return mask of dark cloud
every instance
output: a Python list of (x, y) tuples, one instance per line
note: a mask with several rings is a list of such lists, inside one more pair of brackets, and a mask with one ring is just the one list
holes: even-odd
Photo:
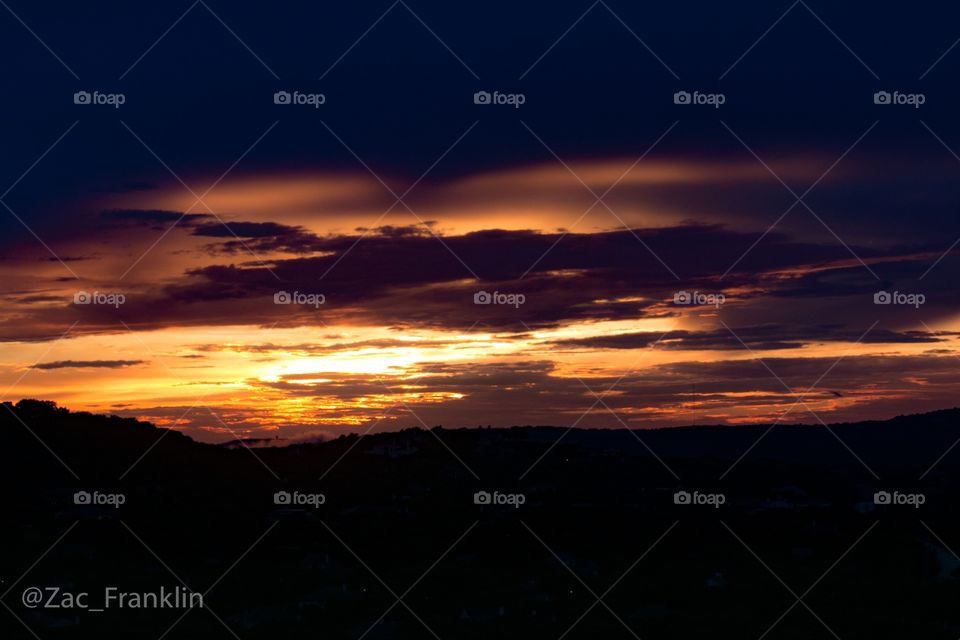
[(748, 347), (753, 350), (797, 349), (813, 344), (827, 342), (860, 342), (866, 344), (902, 344), (943, 342), (958, 334), (951, 332), (906, 331), (900, 332), (883, 329), (875, 329), (866, 333), (848, 330), (839, 325), (828, 325), (808, 327), (793, 327), (781, 325), (724, 328), (710, 331), (694, 331), (680, 330), (663, 333), (651, 332), (637, 332), (554, 341), (555, 345), (588, 348), (619, 349), (637, 349), (658, 345), (665, 349), (702, 350), (722, 349), (739, 350)]
[(193, 235), (200, 236), (228, 238), (226, 237), (258, 238), (284, 236), (293, 233), (302, 234), (304, 230), (300, 227), (296, 227), (272, 222), (212, 222), (194, 226)]
[(75, 256), (61, 255), (55, 257), (53, 256), (42, 258), (43, 261), (48, 262), (76, 262), (88, 260), (93, 258), (89, 256)]
[[(279, 290), (324, 293), (328, 301), (323, 314), (329, 318), (350, 312), (352, 319), (440, 327), (468, 327), (478, 322), (495, 327), (547, 326), (579, 319), (612, 319), (656, 316), (679, 311), (663, 304), (679, 289), (726, 290), (734, 303), (789, 289), (822, 288), (822, 281), (842, 272), (851, 284), (836, 289), (836, 295), (871, 294), (879, 286), (859, 264), (850, 264), (848, 251), (841, 245), (802, 243), (773, 232), (742, 262), (744, 266), (720, 282), (720, 276), (759, 235), (712, 226), (682, 226), (662, 229), (560, 234), (495, 230), (438, 238), (420, 235), (335, 236), (317, 240), (316, 247), (326, 255), (277, 260), (265, 266), (251, 261), (244, 265), (213, 265), (193, 270), (181, 282), (169, 286), (165, 292), (173, 305), (251, 301), (257, 298), (255, 317), (286, 316), (289, 322), (309, 322), (316, 310), (263, 306), (263, 300)], [(520, 293), (526, 297), (522, 307), (473, 305), (473, 294), (481, 290)], [(864, 256), (880, 261), (910, 260), (912, 256), (871, 248), (858, 248)], [(658, 257), (683, 273), (679, 281), (661, 263)], [(811, 270), (822, 274), (818, 278), (806, 278)]]
[(83, 368), (109, 368), (107, 369), (119, 368), (144, 364), (145, 360), (96, 360), (80, 361), (67, 360), (63, 361), (56, 361), (45, 363), (36, 364), (32, 368), (44, 370)]
[(16, 302), (23, 304), (50, 303), (62, 303), (63, 299), (62, 295), (55, 295), (40, 293), (33, 295), (27, 295), (16, 298)]
[(406, 225), (402, 226), (386, 225), (373, 228), (359, 227), (355, 230), (363, 234), (372, 233), (381, 236), (391, 238), (400, 238), (413, 236), (426, 237), (431, 235), (430, 229), (436, 226), (436, 221), (426, 220), (422, 224), (414, 225)]
[(265, 253), (280, 252), (302, 254), (321, 250), (323, 242), (317, 235), (301, 227), (282, 224), (274, 222), (225, 222), (217, 221), (194, 226), (193, 236), (223, 238), (228, 240), (218, 245), (208, 245), (208, 250), (212, 253), (220, 252), (227, 253)]
[[(877, 318), (888, 318), (883, 326), (899, 333), (868, 335), (866, 341), (913, 342), (936, 339), (913, 331), (918, 311), (912, 307), (873, 305), (875, 291), (897, 281), (898, 273), (921, 268), (923, 263), (913, 248), (854, 247), (882, 277), (879, 282), (837, 242), (801, 242), (771, 231), (726, 278), (719, 278), (761, 235), (712, 225), (688, 225), (677, 227), (568, 234), (494, 230), (439, 237), (409, 233), (310, 237), (311, 254), (261, 262), (252, 257), (240, 263), (222, 264), (212, 255), (209, 262), (163, 284), (120, 285), (128, 300), (121, 308), (64, 304), (60, 309), (40, 308), (0, 321), (0, 339), (56, 337), (58, 328), (79, 320), (87, 330), (116, 331), (120, 320), (137, 329), (183, 326), (237, 324), (276, 326), (319, 326), (339, 323), (463, 330), (476, 326), (518, 332), (572, 322), (653, 318), (692, 312), (721, 314), (732, 327), (779, 326), (783, 329), (751, 330), (744, 339), (764, 349), (789, 348), (815, 340), (839, 341), (858, 338)], [(924, 283), (927, 301), (923, 311), (928, 323), (953, 313), (957, 293), (950, 279), (936, 273)], [(671, 303), (675, 291), (723, 292), (727, 299), (722, 309), (680, 307)], [(675, 336), (678, 348), (730, 348), (732, 338), (720, 334)], [(326, 303), (320, 306), (274, 304), (274, 295), (279, 291), (323, 294)], [(284, 244), (301, 234), (300, 228), (279, 225), (251, 227), (250, 232), (288, 234), (249, 239)], [(521, 306), (474, 304), (474, 295), (481, 291), (524, 295)], [(783, 305), (783, 297), (806, 301), (802, 304)], [(801, 336), (790, 325), (812, 326)], [(834, 318), (833, 327), (825, 330), (823, 317)], [(679, 280), (660, 261), (675, 266)], [(624, 338), (610, 338), (610, 344), (621, 344)], [(632, 338), (642, 344), (649, 336)]]

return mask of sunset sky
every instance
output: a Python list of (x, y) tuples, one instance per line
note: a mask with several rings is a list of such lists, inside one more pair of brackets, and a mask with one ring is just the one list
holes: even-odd
[[(513, 22), (501, 20), (507, 4), (384, 3), (321, 9), (298, 3), (254, 10), (201, 3), (189, 6), (76, 5), (54, 14), (26, 5), (0, 16), (0, 54), (14, 63), (5, 69), (0, 189), (0, 382), (4, 400), (47, 398), (72, 409), (139, 417), (210, 442), (252, 437), (295, 439), (407, 427), (538, 424), (615, 428), (727, 423), (850, 421), (956, 406), (960, 372), (957, 241), (960, 236), (960, 124), (957, 119), (958, 11), (935, 4), (904, 17), (894, 8), (747, 2), (735, 20), (719, 6), (644, 7), (626, 3), (512, 7)], [(322, 106), (273, 103), (277, 91), (324, 94)], [(524, 95), (523, 105), (474, 104), (477, 91)], [(79, 91), (124, 95), (122, 106), (73, 103)], [(724, 95), (723, 105), (674, 104), (678, 91)], [(874, 103), (880, 91), (925, 96), (921, 106)], [(522, 304), (475, 304), (478, 291), (521, 296)], [(874, 304), (877, 292), (900, 293), (894, 304)]]

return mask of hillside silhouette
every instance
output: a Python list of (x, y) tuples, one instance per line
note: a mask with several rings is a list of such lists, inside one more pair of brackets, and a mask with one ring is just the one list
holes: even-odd
[[(761, 637), (780, 638), (956, 637), (960, 632), (960, 561), (950, 549), (959, 549), (960, 408), (900, 417), (885, 421), (830, 425), (710, 426), (636, 431), (533, 426), (465, 429), (411, 429), (280, 447), (217, 446), (195, 442), (183, 434), (132, 419), (72, 412), (48, 402), (25, 400), (0, 408), (0, 463), (8, 492), (1, 574), (11, 615), (0, 617), (4, 638), (32, 637), (17, 617), (43, 638), (161, 637), (231, 636), (224, 625), (243, 639), (311, 634), (334, 638), (459, 638), (604, 637), (683, 638), (708, 633), (715, 638)], [(97, 592), (110, 585), (141, 591), (180, 584), (205, 595), (210, 612), (161, 610), (86, 612), (24, 607), (19, 594), (30, 585)], [(122, 495), (122, 505), (77, 503), (77, 494)], [(697, 496), (722, 496), (722, 503), (698, 503)], [(297, 496), (322, 496), (322, 501), (297, 503)]]

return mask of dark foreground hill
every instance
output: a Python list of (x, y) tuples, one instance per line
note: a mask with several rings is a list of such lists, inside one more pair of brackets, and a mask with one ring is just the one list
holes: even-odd
[[(535, 638), (953, 638), (960, 636), (960, 561), (951, 550), (960, 550), (960, 409), (877, 422), (823, 426), (704, 427), (642, 431), (517, 427), (509, 429), (410, 430), (279, 448), (216, 447), (134, 420), (67, 412), (48, 403), (24, 401), (0, 408), (0, 462), (5, 490), (0, 638), (88, 638)], [(104, 594), (172, 591), (204, 593), (204, 608), (120, 606)], [(88, 606), (64, 606), (63, 595), (83, 592)], [(41, 604), (23, 602), (33, 587), (46, 594)]]

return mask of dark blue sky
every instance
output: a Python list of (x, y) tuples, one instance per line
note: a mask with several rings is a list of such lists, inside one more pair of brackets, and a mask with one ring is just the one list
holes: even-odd
[[(935, 2), (899, 4), (813, 2), (791, 6), (789, 2), (595, 4), (587, 2), (463, 3), (417, 2), (398, 4), (331, 69), (333, 65), (392, 3), (219, 3), (214, 0), (194, 7), (174, 26), (191, 3), (9, 3), (9, 7), (64, 61), (62, 65), (9, 11), (0, 12), (4, 126), (0, 184), (10, 184), (76, 119), (81, 123), (9, 199), (30, 214), (33, 202), (70, 197), (79, 190), (117, 188), (121, 183), (146, 181), (165, 172), (119, 123), (122, 118), (180, 175), (222, 171), (275, 119), (281, 124), (243, 164), (247, 170), (305, 167), (357, 168), (357, 163), (318, 121), (324, 120), (377, 171), (406, 182), (418, 176), (473, 120), (480, 120), (478, 132), (437, 168), (432, 179), (498, 166), (545, 161), (550, 154), (519, 123), (525, 120), (562, 158), (636, 156), (674, 120), (682, 121), (659, 152), (680, 157), (741, 156), (745, 149), (718, 123), (723, 118), (765, 159), (809, 149), (839, 155), (874, 119), (882, 122), (857, 151), (859, 155), (893, 155), (903, 164), (950, 165), (954, 160), (919, 123), (922, 118), (951, 146), (960, 146), (960, 133), (954, 121), (960, 51), (950, 52), (922, 81), (918, 78), (960, 37), (960, 10)], [(328, 101), (319, 112), (286, 110), (271, 103), (272, 92), (281, 89), (324, 92)], [(472, 104), (471, 94), (480, 89), (523, 92), (528, 98), (522, 109), (483, 109)], [(921, 110), (880, 108), (871, 102), (874, 90), (922, 91), (929, 98)], [(722, 91), (728, 99), (721, 110), (681, 108), (671, 103), (674, 90)], [(128, 100), (121, 109), (90, 109), (72, 104), (73, 91), (123, 92)], [(527, 73), (528, 69), (579, 19), (579, 23)], [(775, 26), (735, 67), (729, 68), (779, 19)], [(663, 60), (669, 71), (631, 34), (630, 29)]]

